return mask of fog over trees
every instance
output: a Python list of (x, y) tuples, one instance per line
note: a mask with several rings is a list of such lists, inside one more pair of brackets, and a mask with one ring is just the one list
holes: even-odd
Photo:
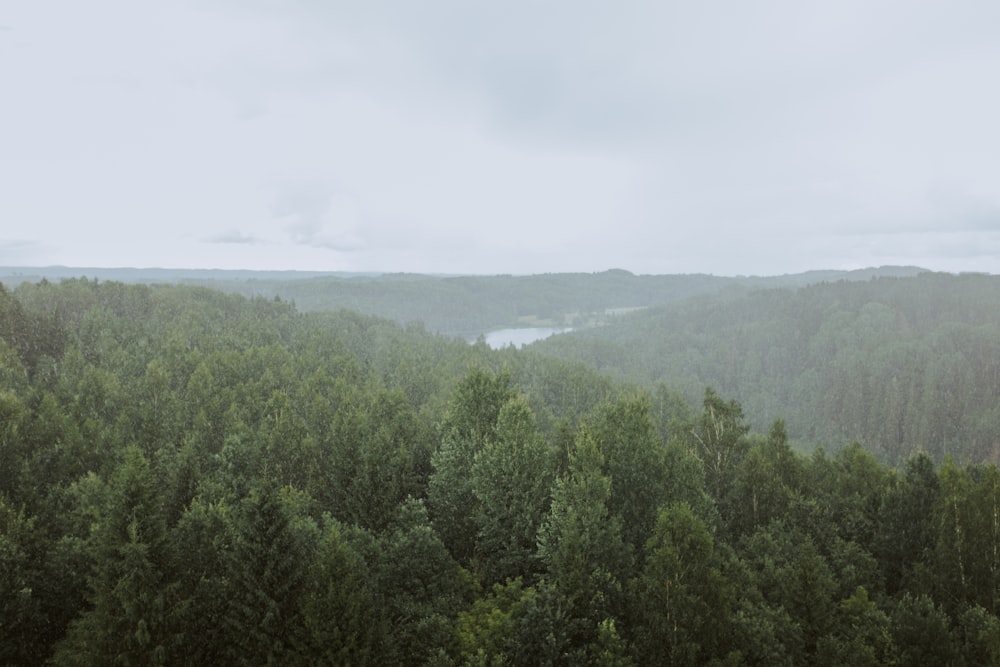
[[(247, 279), (216, 286), (86, 279), (12, 281), (0, 289), (0, 664), (745, 665), (983, 665), (1000, 663), (1000, 284), (994, 276), (903, 272), (858, 276), (820, 275), (712, 285), (711, 277), (642, 277), (624, 273), (465, 280), (403, 276), (291, 280), (278, 298)], [(365, 313), (319, 302), (393, 281), (417, 304), (442, 303), (474, 285), (491, 299), (452, 328), (415, 321), (408, 311)], [(488, 328), (573, 319), (574, 331), (520, 349), (465, 342), (460, 330), (479, 320)]]

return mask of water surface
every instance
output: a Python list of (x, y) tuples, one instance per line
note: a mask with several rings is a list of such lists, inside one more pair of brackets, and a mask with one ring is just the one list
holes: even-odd
[(548, 337), (555, 334), (571, 331), (571, 328), (542, 327), (526, 327), (524, 328), (512, 328), (496, 330), (485, 334), (485, 341), (491, 348), (498, 349), (511, 345), (519, 348), (525, 345)]

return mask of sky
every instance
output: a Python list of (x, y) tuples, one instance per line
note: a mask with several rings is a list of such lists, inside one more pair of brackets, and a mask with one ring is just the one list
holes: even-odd
[(597, 1), (358, 0), (36, 0), (0, 3), (0, 265), (513, 274), (620, 269), (646, 274), (766, 275), (904, 263), (941, 271), (1000, 273), (1000, 6), (995, 0), (801, 0)]

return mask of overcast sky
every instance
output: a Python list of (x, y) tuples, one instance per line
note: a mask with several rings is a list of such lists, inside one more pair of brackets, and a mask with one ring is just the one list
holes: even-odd
[(570, 1), (374, 0), (36, 0), (0, 3), (0, 265), (407, 271), (442, 273), (536, 273), (623, 268), (638, 273), (778, 274), (812, 269), (914, 264), (937, 270), (1000, 272), (1000, 3), (995, 0)]

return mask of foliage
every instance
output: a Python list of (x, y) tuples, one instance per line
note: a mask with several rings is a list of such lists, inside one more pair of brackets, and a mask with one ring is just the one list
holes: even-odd
[[(929, 349), (962, 352), (916, 373), (922, 342), (885, 352), (897, 369), (893, 399), (878, 397), (864, 358), (844, 356), (876, 335), (878, 351), (904, 319), (915, 331), (938, 320), (899, 282), (812, 287), (802, 311), (815, 319), (813, 333), (768, 334), (809, 358), (808, 347), (850, 362), (838, 376), (857, 396), (828, 391), (831, 403), (814, 412), (854, 418), (864, 403), (869, 427), (881, 419), (895, 431), (931, 434), (926, 453), (907, 454), (899, 468), (888, 467), (860, 441), (804, 456), (788, 440), (796, 421), (773, 420), (767, 433), (755, 433), (749, 408), (702, 385), (697, 412), (665, 381), (648, 391), (534, 350), (493, 350), (352, 312), (302, 313), (285, 301), (227, 295), (202, 288), (72, 280), (0, 290), (0, 662), (7, 664), (376, 664), (431, 665), (850, 664), (996, 664), (1000, 656), (1000, 473), (995, 465), (948, 456), (971, 413), (956, 401), (972, 376), (986, 383), (993, 370), (991, 323), (972, 300), (963, 305), (978, 331), (960, 326), (940, 330)], [(838, 329), (821, 317), (835, 296), (843, 299), (830, 315), (857, 328)], [(939, 401), (926, 415), (911, 412), (917, 394)], [(741, 295), (774, 308), (786, 297)], [(787, 393), (804, 388), (786, 363)], [(933, 296), (944, 278), (929, 276), (921, 284)], [(750, 349), (733, 351), (727, 361), (740, 366)], [(897, 305), (871, 306), (888, 291)], [(996, 434), (987, 417), (972, 430)], [(706, 307), (724, 331), (728, 316)]]

